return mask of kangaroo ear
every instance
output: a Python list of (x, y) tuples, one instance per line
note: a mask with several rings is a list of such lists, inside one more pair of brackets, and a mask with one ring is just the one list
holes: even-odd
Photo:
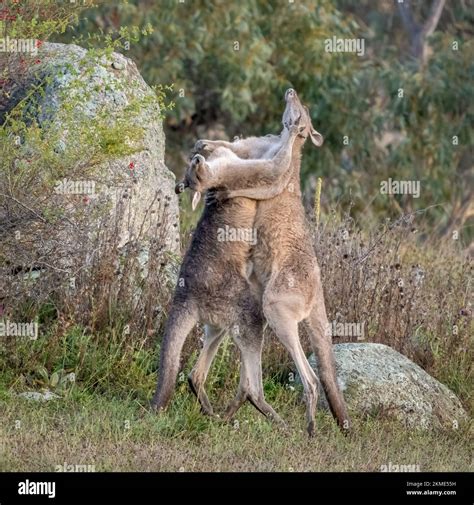
[(194, 211), (196, 208), (201, 198), (201, 192), (197, 191), (196, 191), (193, 196), (192, 203), (192, 210)]
[(310, 135), (311, 139), (313, 143), (316, 147), (320, 147), (323, 143), (323, 136), (312, 127), (311, 126)]
[(323, 143), (323, 137), (320, 133), (315, 130), (311, 122), (311, 118), (308, 107), (304, 106), (310, 126), (310, 134), (311, 140), (316, 147), (320, 147)]

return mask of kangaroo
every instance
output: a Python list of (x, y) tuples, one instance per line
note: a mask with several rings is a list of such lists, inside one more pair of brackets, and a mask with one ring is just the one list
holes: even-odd
[[(152, 400), (152, 407), (157, 410), (166, 408), (174, 390), (183, 345), (187, 336), (198, 321), (205, 323), (205, 336), (203, 348), (193, 369), (188, 378), (191, 389), (198, 399), (205, 414), (213, 415), (213, 410), (203, 386), (212, 361), (227, 330), (233, 329), (232, 336), (241, 353), (241, 370), (239, 390), (239, 401), (248, 400), (265, 416), (282, 423), (281, 418), (265, 400), (261, 371), (261, 354), (263, 343), (263, 319), (260, 300), (255, 297), (248, 280), (248, 263), (251, 244), (247, 241), (219, 241), (219, 231), (227, 229), (252, 230), (256, 212), (256, 202), (247, 198), (234, 198), (223, 204), (208, 202), (198, 224), (180, 270), (179, 278), (166, 324), (161, 348), (158, 381), (156, 391)], [(209, 166), (216, 168), (224, 166), (232, 171), (247, 172), (252, 171), (268, 178), (268, 194), (274, 197), (273, 183), (290, 167), (292, 146), (301, 128), (294, 123), (284, 128), (280, 136), (271, 136), (247, 142), (248, 157), (252, 156), (252, 143), (257, 146), (255, 151), (262, 158), (257, 160), (249, 159), (243, 160), (225, 147), (216, 148), (209, 158)], [(177, 185), (177, 193), (191, 184), (199, 190), (198, 167), (203, 166), (204, 158), (198, 154), (193, 159), (183, 182)], [(197, 190), (192, 201), (195, 209), (201, 193)]]
[[(236, 168), (225, 163), (212, 167), (206, 167), (202, 158), (193, 167), (199, 178), (199, 191), (214, 189), (214, 201), (225, 203), (230, 199), (245, 197), (259, 200), (255, 220), (258, 242), (253, 248), (251, 258), (253, 273), (260, 285), (263, 312), (268, 324), (292, 356), (302, 380), (305, 393), (307, 430), (311, 437), (314, 433), (314, 418), (317, 400), (318, 380), (305, 355), (298, 336), (298, 324), (303, 321), (309, 328), (311, 345), (319, 360), (321, 380), (332, 414), (343, 431), (349, 430), (350, 422), (345, 403), (336, 380), (335, 363), (331, 337), (327, 330), (329, 326), (326, 312), (319, 268), (313, 247), (301, 199), (300, 178), (301, 152), (308, 136), (318, 148), (322, 143), (322, 136), (313, 128), (308, 109), (301, 102), (295, 90), (290, 89), (285, 93), (287, 121), (303, 118), (304, 131), (299, 134), (293, 144), (289, 177), (285, 172), (275, 186), (279, 189), (283, 184), (287, 189), (269, 199), (265, 179), (261, 179), (261, 174), (254, 173), (253, 178), (240, 178)], [(223, 147), (232, 151), (237, 155), (242, 152), (241, 140), (235, 143), (202, 140), (197, 142), (197, 147), (212, 152)], [(241, 402), (235, 401), (232, 408), (235, 412), (245, 400), (241, 394)], [(263, 181), (263, 188), (258, 187)]]

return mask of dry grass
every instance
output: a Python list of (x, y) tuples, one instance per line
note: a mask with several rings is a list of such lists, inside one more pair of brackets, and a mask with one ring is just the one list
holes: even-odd
[[(423, 215), (412, 214), (385, 224), (369, 233), (362, 231), (348, 215), (342, 220), (334, 216), (318, 229), (314, 228), (314, 244), (321, 270), (329, 322), (356, 323), (363, 325), (364, 333), (361, 337), (341, 334), (332, 335), (334, 343), (353, 341), (378, 342), (391, 346), (414, 361), (460, 396), (466, 408), (473, 412), (473, 372), (474, 352), (473, 341), (472, 273), (473, 261), (462, 251), (462, 245), (456, 241), (442, 241), (436, 238), (428, 239), (428, 233), (423, 230)], [(265, 362), (269, 372), (285, 374), (294, 368), (284, 349), (272, 336), (274, 345), (266, 351)], [(305, 351), (311, 352), (308, 339), (303, 336)]]
[[(3, 402), (2, 427), (0, 434), (4, 454), (0, 461), (0, 470), (29, 471), (54, 471), (57, 465), (93, 465), (96, 471), (372, 471), (380, 471), (381, 465), (418, 465), (420, 471), (472, 471), (470, 452), (465, 440), (469, 435), (467, 427), (448, 432), (408, 432), (398, 425), (379, 419), (364, 420), (356, 418), (356, 431), (349, 439), (341, 435), (329, 415), (324, 413), (318, 414), (318, 433), (314, 439), (308, 439), (303, 426), (303, 409), (299, 400), (299, 393), (282, 389), (273, 400), (276, 406), (289, 423), (289, 431), (282, 432), (268, 423), (251, 407), (245, 407), (238, 413), (237, 422), (225, 424), (202, 417), (193, 399), (181, 389), (169, 413), (159, 417), (146, 412), (134, 400), (82, 395), (44, 405), (35, 405), (34, 409), (23, 400), (13, 399)], [(17, 421), (21, 422), (18, 428), (14, 427)]]
[[(289, 388), (289, 374), (294, 368), (286, 353), (272, 338), (267, 340), (264, 353), (265, 392), (268, 400), (290, 425), (286, 434), (273, 427), (248, 405), (238, 412), (237, 424), (225, 424), (203, 417), (187, 388), (185, 378), (195, 360), (200, 345), (198, 329), (188, 338), (176, 396), (168, 412), (159, 418), (147, 412), (146, 407), (154, 389), (158, 356), (157, 339), (147, 326), (137, 325), (135, 331), (126, 334), (122, 329), (126, 317), (107, 319), (107, 324), (97, 326), (75, 324), (75, 312), (65, 310), (69, 305), (63, 304), (49, 316), (49, 332), (35, 342), (11, 339), (0, 347), (0, 447), (3, 451), (0, 470), (52, 470), (57, 464), (95, 465), (96, 470), (273, 471), (378, 471), (382, 465), (418, 465), (421, 471), (471, 471), (472, 460), (467, 441), (472, 439), (472, 428), (468, 423), (457, 430), (433, 431), (408, 431), (396, 423), (382, 417), (363, 419), (353, 412), (356, 429), (350, 438), (341, 437), (328, 413), (318, 413), (318, 436), (308, 441), (304, 428), (304, 412), (300, 390)], [(348, 218), (342, 222), (334, 219), (315, 232), (315, 245), (321, 265), (330, 320), (366, 323), (365, 340), (389, 344), (411, 357), (457, 393), (468, 410), (472, 413), (472, 359), (469, 260), (456, 250), (456, 244), (436, 244), (416, 241), (416, 234), (409, 232), (415, 224), (403, 221), (366, 236)], [(226, 341), (220, 350), (207, 383), (212, 402), (220, 412), (234, 395), (238, 380), (238, 354), (232, 342)], [(16, 392), (48, 388), (61, 395), (62, 399), (46, 404), (29, 403), (15, 396)], [(101, 300), (108, 306), (110, 291), (99, 289), (93, 309)], [(76, 382), (70, 385), (61, 380), (69, 372), (76, 373)], [(160, 276), (156, 276), (155, 289), (160, 289)], [(352, 340), (336, 336), (335, 341)], [(164, 288), (162, 296), (170, 296)]]

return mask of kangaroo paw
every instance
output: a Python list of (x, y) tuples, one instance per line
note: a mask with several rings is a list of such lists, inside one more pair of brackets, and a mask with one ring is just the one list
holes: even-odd
[(210, 141), (200, 139), (195, 143), (194, 147), (193, 152), (197, 154), (208, 154), (214, 151), (215, 147), (210, 143)]
[(210, 206), (219, 204), (228, 199), (229, 199), (229, 193), (227, 190), (223, 190), (211, 189), (213, 190), (208, 190), (205, 197), (205, 201), (207, 206)]
[(295, 123), (291, 125), (288, 128), (291, 137), (292, 136), (296, 136), (300, 134), (305, 130), (305, 126), (303, 125), (299, 125)]
[(194, 148), (194, 152), (197, 153), (202, 153), (206, 148), (206, 144), (204, 140), (199, 140), (195, 143)]

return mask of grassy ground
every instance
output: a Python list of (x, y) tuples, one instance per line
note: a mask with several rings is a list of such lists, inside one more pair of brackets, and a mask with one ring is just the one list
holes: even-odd
[[(150, 328), (134, 325), (125, 308), (99, 293), (92, 303), (93, 320), (104, 324), (84, 326), (59, 300), (11, 315), (11, 320), (38, 320), (42, 331), (38, 339), (0, 338), (0, 471), (54, 471), (57, 465), (90, 465), (98, 471), (380, 471), (383, 465), (409, 465), (422, 471), (472, 471), (472, 424), (445, 431), (409, 431), (384, 417), (363, 419), (352, 413), (354, 432), (348, 439), (340, 434), (328, 413), (318, 412), (316, 438), (306, 437), (301, 390), (290, 381), (295, 371), (287, 352), (273, 339), (266, 342), (263, 358), (266, 398), (290, 426), (285, 433), (273, 426), (249, 405), (239, 411), (235, 422), (227, 424), (204, 417), (187, 389), (186, 376), (200, 352), (202, 329), (193, 330), (185, 345), (176, 394), (169, 411), (159, 417), (146, 410), (154, 389), (162, 328), (150, 314)], [(407, 230), (397, 225), (384, 230), (368, 242), (359, 232), (351, 232), (350, 239), (341, 239), (348, 225), (337, 222), (314, 235), (323, 275), (330, 321), (367, 322), (366, 341), (386, 343), (410, 358), (457, 394), (469, 414), (473, 416), (473, 324), (471, 298), (471, 262), (460, 253), (458, 244), (433, 245), (407, 238)], [(230, 340), (226, 340), (215, 359), (207, 387), (217, 412), (222, 412), (235, 393), (239, 377), (238, 352)], [(45, 404), (18, 398), (17, 393), (46, 389), (56, 392), (61, 398)], [(157, 292), (166, 295), (164, 285), (151, 283), (143, 307), (154, 307)], [(359, 259), (360, 241), (374, 244), (362, 263)], [(302, 344), (309, 353), (308, 340), (302, 332)], [(140, 320), (149, 312), (136, 311)], [(420, 282), (415, 282), (418, 269), (422, 272)], [(92, 285), (105, 285), (99, 277)], [(110, 312), (103, 322), (104, 307)], [(348, 340), (334, 335), (335, 342)], [(73, 373), (76, 381), (66, 380)]]
[[(329, 414), (320, 411), (317, 418), (318, 432), (315, 438), (309, 439), (304, 430), (304, 413), (299, 389), (293, 391), (273, 382), (266, 382), (267, 397), (289, 424), (289, 429), (284, 432), (269, 423), (250, 406), (243, 406), (233, 423), (225, 423), (202, 416), (194, 399), (182, 382), (168, 412), (159, 417), (147, 411), (141, 394), (126, 397), (88, 393), (74, 386), (62, 399), (41, 403), (21, 399), (3, 391), (0, 403), (0, 471), (55, 471), (57, 465), (92, 465), (96, 471), (380, 471), (382, 465), (418, 465), (419, 471), (473, 471), (469, 442), (472, 438), (468, 426), (461, 426), (458, 430), (439, 432), (408, 431), (394, 422), (382, 419), (354, 419), (354, 433), (348, 437), (341, 436)], [(226, 401), (232, 396), (228, 390)]]

